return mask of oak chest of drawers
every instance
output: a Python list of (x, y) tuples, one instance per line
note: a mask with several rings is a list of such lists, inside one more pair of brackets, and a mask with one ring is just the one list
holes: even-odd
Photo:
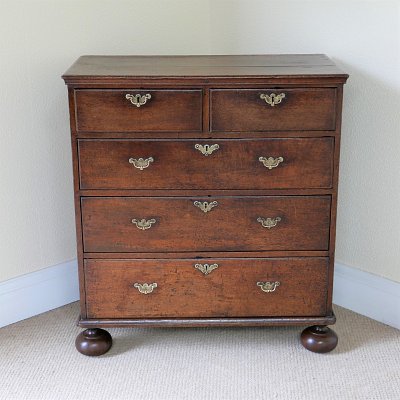
[(325, 55), (262, 55), (258, 56), (194, 56), (172, 57), (116, 56), (83, 56), (63, 76), (68, 86), (72, 143), (81, 306), (79, 325), (87, 329), (76, 338), (77, 349), (85, 355), (101, 355), (111, 347), (112, 338), (103, 328), (121, 326), (209, 326), (312, 325), (304, 330), (301, 337), (304, 347), (316, 352), (330, 351), (336, 346), (337, 336), (327, 326), (335, 322), (332, 306), (332, 292), (342, 95), (342, 89), (347, 77)]

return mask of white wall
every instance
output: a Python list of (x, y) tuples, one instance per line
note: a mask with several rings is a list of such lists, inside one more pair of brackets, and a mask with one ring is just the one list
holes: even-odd
[(400, 169), (399, 165), (400, 139), (400, 3), (396, 1), (294, 1), (240, 0), (234, 1), (206, 0), (144, 0), (113, 1), (95, 0), (0, 0), (0, 232), (1, 254), (0, 281), (27, 273), (74, 258), (75, 248), (72, 184), (66, 90), (60, 76), (80, 54), (186, 54), (325, 53), (334, 59), (351, 77), (345, 89), (339, 215), (337, 241), (337, 259), (343, 263), (400, 282)]

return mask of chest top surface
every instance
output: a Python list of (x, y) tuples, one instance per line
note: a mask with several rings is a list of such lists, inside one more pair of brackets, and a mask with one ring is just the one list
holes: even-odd
[(208, 56), (204, 55), (196, 56), (103, 56), (89, 55), (81, 57), (62, 75), (66, 82), (86, 79), (92, 77), (131, 78), (160, 77), (160, 76), (181, 78), (186, 77), (272, 77), (276, 76), (299, 77), (334, 77), (344, 81), (348, 76), (336, 66), (334, 62), (325, 55), (321, 54), (307, 54), (305, 55), (218, 55)]

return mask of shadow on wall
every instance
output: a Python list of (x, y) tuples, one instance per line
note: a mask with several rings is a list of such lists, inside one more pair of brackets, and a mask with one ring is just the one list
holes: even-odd
[(335, 58), (334, 62), (351, 76), (344, 88), (344, 103), (342, 127), (341, 158), (339, 188), (338, 230), (337, 235), (337, 259), (345, 263), (400, 282), (400, 272), (394, 262), (400, 258), (400, 209), (398, 205), (400, 201), (400, 174), (397, 166), (400, 146), (400, 136), (397, 131), (400, 124), (400, 89), (395, 83), (391, 84)]

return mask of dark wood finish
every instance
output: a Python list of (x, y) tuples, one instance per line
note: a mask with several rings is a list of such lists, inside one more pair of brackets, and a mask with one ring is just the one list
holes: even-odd
[(240, 78), (232, 77), (208, 77), (203, 76), (187, 77), (183, 79), (179, 77), (145, 77), (141, 76), (121, 77), (117, 76), (111, 77), (105, 77), (99, 76), (89, 79), (82, 77), (71, 77), (66, 80), (70, 88), (77, 89), (123, 89), (137, 87), (143, 87), (155, 89), (191, 89), (202, 88), (206, 89), (219, 88), (225, 88), (229, 89), (240, 88), (275, 88), (281, 86), (297, 88), (300, 87), (304, 88), (325, 87), (329, 88), (344, 84), (345, 78), (338, 76), (327, 76), (322, 82), (320, 77), (309, 75), (287, 77), (283, 76), (249, 76)]
[[(119, 326), (234, 326), (313, 325), (322, 327), (335, 322), (332, 305), (339, 154), (343, 85), (348, 77), (325, 55), (259, 55), (255, 56), (83, 56), (62, 76), (68, 85), (73, 160), (81, 314), (79, 325), (88, 328)], [(247, 298), (238, 303), (228, 290), (208, 290), (206, 303), (209, 311), (224, 313), (217, 317), (201, 317), (192, 310), (192, 317), (184, 317), (177, 306), (190, 296), (169, 291), (174, 317), (146, 317), (144, 313), (170, 307), (168, 299), (131, 317), (122, 317), (117, 308), (112, 318), (88, 317), (87, 296), (98, 285), (103, 285), (102, 293), (126, 283), (111, 280), (116, 270), (119, 277), (135, 273), (157, 274), (167, 282), (180, 282), (192, 296), (206, 296), (205, 286), (198, 284), (188, 287), (186, 278), (192, 273), (184, 264), (189, 259), (203, 263), (207, 260), (230, 265), (230, 275), (222, 275), (223, 266), (206, 276), (194, 278), (202, 283), (224, 278), (235, 289), (244, 292), (240, 285), (262, 268), (272, 265), (289, 283), (294, 294), (273, 307), (262, 301), (257, 305)], [(285, 162), (275, 169), (267, 170), (260, 163), (255, 166), (250, 159), (259, 151), (285, 151)], [(255, 212), (283, 212), (285, 218), (270, 231), (259, 226), (248, 230)], [(156, 159), (149, 169), (138, 172), (125, 160), (135, 156), (124, 152), (149, 150)], [(131, 224), (132, 212), (140, 212), (146, 219), (153, 210), (160, 223), (141, 233)], [(333, 347), (333, 335), (324, 328), (309, 328), (310, 347), (318, 347), (322, 330), (326, 333), (323, 346)], [(221, 146), (219, 152), (207, 157), (192, 152), (192, 144), (214, 142)], [(273, 108), (263, 103), (258, 94), (283, 91), (288, 95), (282, 103)], [(126, 93), (149, 93), (153, 96), (148, 104), (137, 109), (125, 99)], [(197, 199), (203, 201), (217, 200), (221, 204), (206, 215), (190, 203)], [(88, 305), (97, 304), (99, 314), (115, 303), (120, 294), (116, 293), (114, 298), (101, 303), (101, 296), (93, 295)], [(323, 282), (321, 291), (300, 299), (306, 292), (304, 281), (313, 283)], [(245, 311), (247, 303), (256, 311), (270, 307), (269, 316), (249, 316)], [(126, 313), (142, 303), (133, 303), (128, 299), (120, 305)], [(230, 317), (232, 301), (243, 314)], [(302, 315), (302, 311), (313, 308), (318, 309), (318, 315)], [(241, 278), (239, 265), (246, 265), (249, 275)], [(275, 314), (281, 307), (287, 307), (287, 316)], [(276, 292), (263, 294), (282, 296), (281, 285)], [(218, 298), (216, 310), (208, 298)], [(142, 297), (142, 302), (152, 299), (149, 294)]]
[(246, 318), (159, 318), (145, 319), (147, 318), (129, 319), (80, 319), (77, 324), (83, 328), (91, 328), (100, 326), (107, 327), (150, 327), (154, 328), (175, 327), (183, 327), (187, 328), (196, 327), (231, 327), (246, 326), (250, 327), (257, 326), (285, 326), (289, 325), (302, 326), (311, 324), (328, 325), (336, 323), (336, 318), (334, 313), (326, 316), (320, 317), (268, 317)]
[[(336, 90), (319, 88), (307, 89), (290, 89), (281, 87), (274, 89), (237, 89), (211, 90), (211, 102), (210, 131), (241, 131), (296, 130), (335, 130), (335, 113)], [(268, 105), (265, 101), (260, 98), (261, 94), (285, 93), (285, 97), (280, 104), (273, 106)]]
[(133, 77), (139, 77), (143, 80), (147, 77), (161, 78), (176, 77), (180, 79), (180, 84), (191, 77), (203, 77), (219, 79), (226, 76), (231, 82), (238, 79), (241, 81), (250, 76), (262, 77), (264, 80), (270, 78), (300, 79), (304, 77), (312, 77), (322, 81), (332, 77), (344, 82), (349, 76), (342, 71), (325, 54), (301, 55), (276, 55), (227, 55), (173, 56), (81, 56), (62, 77), (69, 84), (79, 81), (87, 85), (97, 78), (102, 78), (110, 83), (117, 78), (124, 79), (129, 79)]
[[(137, 251), (152, 252), (179, 251), (231, 251), (304, 250), (328, 250), (329, 237), (330, 196), (211, 197), (199, 198), (120, 198), (116, 197), (102, 198), (82, 198), (81, 202), (82, 212), (84, 252), (133, 252)], [(150, 229), (144, 230), (138, 229), (131, 219), (155, 219), (156, 223)], [(205, 213), (194, 205), (194, 201), (217, 201), (218, 205), (209, 212)], [(258, 217), (269, 218), (280, 217), (281, 221), (271, 229), (265, 228), (257, 221)]]
[[(174, 197), (197, 196), (201, 196), (205, 194), (205, 189), (182, 190), (178, 189), (171, 190), (165, 189), (140, 189), (136, 190), (130, 189), (82, 189), (80, 191), (81, 197), (148, 197)], [(207, 189), (206, 192), (208, 197), (229, 196), (262, 196), (277, 195), (281, 196), (292, 195), (302, 196), (325, 195), (332, 195), (333, 189), (303, 189), (256, 189), (252, 190), (248, 189), (236, 189), (232, 190), (220, 189)]]
[[(297, 259), (228, 259), (218, 260), (218, 267), (206, 275), (194, 267), (198, 262), (212, 264), (216, 263), (214, 259), (170, 260), (85, 260), (87, 306), (88, 318), (186, 317), (229, 317), (282, 316), (321, 316), (326, 314), (326, 292), (328, 259), (316, 258), (299, 258)], [(154, 283), (158, 285), (150, 294), (142, 294), (134, 287), (134, 283)], [(274, 292), (264, 292), (256, 283), (260, 282), (281, 282)]]
[[(165, 189), (169, 190), (184, 189), (190, 190), (215, 189), (265, 189), (330, 188), (332, 184), (334, 139), (329, 137), (323, 138), (299, 138), (285, 139), (229, 140), (179, 140), (148, 141), (144, 140), (79, 140), (80, 189)], [(145, 169), (139, 170), (127, 161), (131, 158), (147, 158), (151, 156), (155, 160)], [(259, 156), (268, 157), (283, 157), (284, 161), (272, 169), (266, 168), (259, 160)], [(203, 145), (218, 145), (219, 148), (209, 155), (204, 155), (194, 147), (198, 144)]]
[(73, 172), (74, 194), (75, 216), (77, 251), (78, 270), (79, 278), (79, 285), (81, 317), (86, 317), (86, 311), (85, 296), (84, 283), (85, 281), (83, 263), (83, 245), (82, 236), (81, 213), (80, 202), (79, 179), (79, 163), (77, 155), (77, 142), (75, 139), (75, 116), (74, 95), (74, 91), (69, 88), (68, 91), (68, 97), (70, 113), (71, 142)]
[(128, 253), (115, 252), (109, 253), (98, 252), (94, 253), (88, 252), (84, 253), (85, 259), (93, 258), (98, 259), (145, 259), (158, 257), (166, 259), (177, 258), (195, 258), (199, 260), (206, 258), (212, 258), (214, 259), (235, 257), (240, 258), (264, 258), (269, 257), (273, 258), (288, 257), (329, 257), (329, 251), (317, 251), (313, 250), (309, 251), (297, 251), (285, 250), (283, 251), (258, 251), (224, 252), (219, 251), (217, 252), (209, 252), (211, 251), (203, 252), (163, 252), (161, 256), (159, 253), (142, 252)]
[(80, 353), (89, 356), (99, 356), (105, 354), (111, 348), (112, 344), (112, 338), (110, 334), (106, 330), (95, 328), (91, 328), (93, 329), (88, 329), (80, 333), (77, 337), (75, 342), (76, 348)]
[(332, 311), (333, 282), (334, 273), (335, 251), (336, 228), (337, 206), (338, 191), (337, 190), (338, 186), (339, 172), (340, 144), (340, 131), (342, 115), (341, 110), (342, 110), (343, 94), (343, 85), (338, 88), (338, 102), (336, 111), (337, 127), (338, 134), (335, 140), (334, 160), (333, 183), (334, 189), (332, 193), (330, 240), (329, 248), (330, 256), (329, 281), (327, 297), (328, 305), (328, 310)]
[(338, 342), (338, 338), (335, 332), (331, 329), (325, 326), (317, 326), (319, 325), (309, 327), (303, 330), (301, 334), (301, 342), (306, 349), (313, 352), (318, 353), (326, 353), (331, 351), (336, 348)]
[(207, 138), (207, 140), (229, 139), (282, 138), (305, 138), (309, 137), (313, 138), (324, 137), (338, 137), (338, 130), (328, 131), (298, 131), (257, 131), (239, 132), (210, 132), (208, 129), (208, 122), (204, 125), (203, 123), (203, 133), (186, 131), (180, 132), (127, 132), (78, 132), (77, 137), (84, 139), (152, 139), (156, 141), (166, 139), (194, 139), (199, 140)]
[[(155, 90), (130, 88), (125, 90), (76, 90), (75, 94), (77, 131), (96, 132), (124, 132), (157, 131), (202, 131), (202, 90)], [(124, 97), (128, 94), (139, 95), (151, 94), (151, 98), (146, 104), (139, 107), (134, 105)]]

